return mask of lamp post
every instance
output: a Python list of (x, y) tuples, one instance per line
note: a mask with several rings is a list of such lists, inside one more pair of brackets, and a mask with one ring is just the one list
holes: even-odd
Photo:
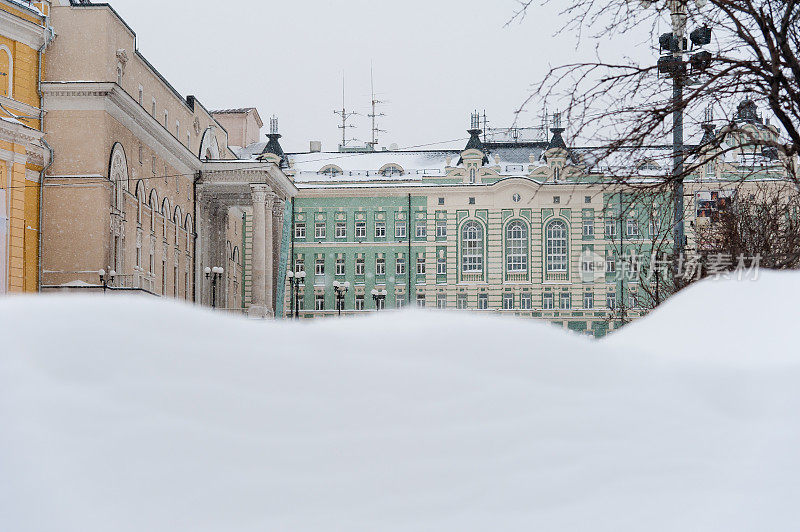
[(102, 284), (104, 293), (105, 293), (109, 285), (109, 284), (113, 284), (115, 278), (117, 274), (113, 269), (107, 273), (104, 269), (100, 269), (98, 272), (99, 277)]
[(305, 271), (302, 271), (295, 273), (289, 269), (286, 276), (290, 279), (291, 301), (290, 312), (289, 316), (294, 315), (295, 319), (299, 319), (299, 301), (300, 297), (299, 290), (299, 285), (304, 282), (306, 275)]
[[(684, 216), (684, 180), (683, 175), (684, 167), (683, 100), (683, 89), (687, 82), (687, 71), (684, 56), (686, 52), (686, 38), (687, 6), (690, 0), (666, 0), (671, 13), (672, 25), (672, 32), (661, 35), (659, 39), (660, 50), (668, 52), (658, 60), (658, 71), (671, 77), (673, 84), (672, 104), (673, 108), (673, 168), (672, 172), (675, 189), (674, 237), (676, 248), (679, 256), (683, 254), (685, 245)], [(710, 62), (710, 55), (707, 51), (692, 55), (690, 62), (694, 70), (704, 70)], [(700, 46), (710, 43), (710, 28), (704, 27), (692, 32), (691, 37), (693, 44)], [(656, 0), (639, 0), (644, 9), (654, 4)], [(704, 7), (708, 0), (693, 0), (699, 9)]]
[(373, 289), (371, 292), (371, 294), (376, 306), (376, 310), (381, 310), (384, 306), (385, 299), (388, 293), (384, 288), (383, 290)]
[(350, 287), (349, 281), (345, 281), (343, 284), (338, 281), (334, 281), (333, 286), (335, 293), (337, 304), (338, 315), (341, 316), (342, 308), (344, 305), (345, 294), (346, 294)]
[(204, 272), (206, 279), (210, 278), (211, 282), (211, 293), (212, 299), (211, 304), (212, 308), (216, 308), (216, 286), (219, 279), (221, 279), (224, 273), (224, 268), (216, 266), (214, 267), (205, 267)]

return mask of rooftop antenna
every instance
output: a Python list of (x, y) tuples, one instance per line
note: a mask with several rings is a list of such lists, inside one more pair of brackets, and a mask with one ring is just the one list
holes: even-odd
[(270, 119), (270, 134), (278, 134), (278, 120), (277, 116), (273, 115)]
[(357, 112), (353, 111), (348, 112), (346, 108), (345, 91), (345, 76), (343, 72), (342, 81), (342, 108), (340, 111), (334, 110), (334, 114), (340, 116), (342, 123), (337, 127), (342, 130), (342, 142), (341, 147), (344, 148), (347, 142), (347, 129), (356, 127), (356, 126), (348, 123), (349, 119), (358, 114)]
[(710, 104), (705, 110), (704, 117), (704, 122), (708, 124), (712, 123), (714, 119), (713, 116), (713, 108)]
[(370, 145), (374, 151), (378, 143), (378, 134), (386, 131), (379, 128), (376, 121), (377, 118), (386, 116), (383, 112), (377, 113), (377, 106), (386, 102), (378, 100), (376, 98), (374, 86), (374, 76), (372, 64), (370, 69), (371, 83), (371, 113), (367, 116), (371, 118), (371, 126), (372, 136)]
[(484, 143), (487, 143), (487, 136), (488, 126), (489, 122), (488, 122), (486, 110), (484, 108), (483, 113), (482, 121), (483, 123), (483, 134), (484, 138), (483, 139)]

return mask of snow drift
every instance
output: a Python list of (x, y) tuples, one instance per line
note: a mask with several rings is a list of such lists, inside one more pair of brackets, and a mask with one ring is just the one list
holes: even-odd
[(772, 274), (755, 283), (705, 283), (680, 295), (661, 311), (600, 343), (537, 322), (489, 318), (458, 313), (410, 312), (304, 324), (248, 322), (172, 303), (142, 299), (54, 297), (8, 298), (0, 302), (0, 329), (4, 346), (0, 360), (0, 530), (15, 531), (430, 531), (544, 530), (553, 531), (796, 530), (800, 517), (800, 358), (797, 353), (796, 305), (800, 276)]

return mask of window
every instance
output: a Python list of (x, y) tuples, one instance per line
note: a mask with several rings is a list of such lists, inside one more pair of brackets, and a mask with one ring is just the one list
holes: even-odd
[(447, 220), (436, 220), (436, 239), (446, 239), (447, 235)]
[(528, 234), (527, 226), (521, 221), (517, 220), (510, 223), (506, 229), (506, 265), (508, 273), (514, 273), (527, 272), (528, 266)]
[(320, 170), (320, 174), (329, 176), (330, 177), (335, 177), (343, 174), (342, 169), (337, 166), (333, 165), (329, 165)]
[(586, 204), (590, 204), (592, 200), (591, 196), (585, 196), (584, 200)]
[(514, 307), (514, 294), (506, 291), (503, 295), (503, 301), (502, 305), (504, 310), (512, 310)]
[(560, 220), (554, 220), (548, 224), (546, 231), (546, 272), (567, 272), (568, 268), (567, 235), (567, 228), (566, 223)]
[(375, 273), (377, 276), (381, 276), (385, 275), (385, 258), (381, 257), (376, 257)]
[(438, 205), (444, 205), (445, 203), (445, 198), (443, 197), (439, 197), (438, 200)]
[(363, 294), (357, 294), (355, 297), (355, 310), (358, 311), (363, 311), (364, 309), (365, 297)]
[(338, 276), (344, 276), (345, 274), (345, 261), (344, 257), (338, 257), (336, 258), (335, 269), (335, 274)]
[(417, 221), (415, 225), (415, 232), (416, 238), (427, 238), (427, 225), (425, 221)]
[(304, 223), (296, 223), (295, 226), (295, 238), (298, 239), (305, 239), (306, 237), (306, 224)]
[(548, 292), (543, 294), (542, 307), (545, 310), (550, 310), (554, 309), (554, 297), (552, 293)]
[(346, 239), (346, 222), (336, 222), (335, 231), (335, 238), (340, 239)]
[(488, 308), (488, 294), (482, 293), (478, 295), (478, 303), (477, 305), (479, 310), (487, 310)]
[(140, 144), (138, 148), (139, 162), (141, 166), (143, 163), (144, 158), (143, 155), (143, 146), (141, 145)]
[(395, 225), (395, 238), (405, 238), (407, 235), (407, 230), (406, 221), (396, 220)]
[(441, 256), (437, 258), (437, 272), (436, 270), (437, 275), (446, 275), (447, 273), (447, 264), (446, 257)]
[(567, 310), (571, 309), (571, 295), (568, 293), (561, 293), (559, 299), (559, 309), (563, 310)]
[(611, 219), (607, 219), (605, 223), (605, 234), (607, 238), (614, 238), (616, 235), (616, 225), (615, 220)]
[(175, 137), (178, 138), (179, 138), (180, 134), (180, 121), (176, 121), (175, 132)]
[(399, 167), (395, 165), (389, 165), (385, 167), (379, 172), (386, 177), (399, 176), (403, 175), (403, 170)]
[(462, 229), (462, 273), (483, 273), (483, 228), (477, 221), (468, 221)]
[(355, 239), (362, 239), (366, 238), (366, 221), (357, 221), (355, 225)]
[(316, 223), (315, 224), (315, 238), (318, 239), (323, 239), (323, 241), (326, 237), (326, 226), (325, 222), (318, 222)]
[(469, 203), (470, 205), (474, 205), (476, 204), (476, 200), (475, 197), (469, 197)]
[(376, 308), (377, 310), (381, 310), (385, 309), (385, 296), (382, 296), (375, 298), (375, 302)]
[(616, 272), (616, 257), (612, 254), (607, 254), (605, 258), (605, 262), (606, 266), (605, 269), (606, 273), (612, 273)]
[(530, 293), (526, 292), (521, 295), (520, 302), (520, 308), (523, 310), (532, 310), (532, 297)]
[(637, 294), (634, 290), (629, 293), (629, 299), (628, 297), (629, 305), (628, 303), (629, 308), (634, 309), (639, 307)]
[(152, 110), (151, 114), (155, 119), (156, 113), (156, 101), (154, 97), (152, 100)]
[(167, 110), (165, 110), (164, 113), (164, 124), (165, 128), (168, 128), (169, 124), (169, 114)]
[(154, 155), (151, 159), (151, 165), (152, 175), (155, 176), (156, 174), (156, 158)]
[(424, 275), (426, 272), (426, 267), (425, 256), (418, 256), (417, 259), (417, 274), (420, 275)]
[(437, 309), (445, 309), (446, 307), (446, 294), (444, 293), (437, 293), (436, 300), (436, 305)]
[(627, 224), (626, 228), (628, 237), (639, 237), (639, 229), (638, 220), (632, 218), (627, 219)]
[(315, 310), (318, 311), (324, 311), (325, 309), (325, 298), (324, 294), (315, 294)]
[(426, 304), (426, 298), (424, 293), (418, 293), (416, 297), (416, 301), (417, 307), (421, 308), (425, 308)]
[(476, 173), (477, 173), (475, 168), (471, 168), (469, 172), (469, 183), (475, 183), (476, 181)]
[(406, 268), (405, 257), (401, 255), (398, 255), (396, 259), (396, 274), (399, 275), (404, 275), (406, 272)]
[(300, 293), (298, 298), (297, 301), (297, 307), (298, 311), (302, 311), (305, 310), (305, 301), (304, 294)]
[(583, 219), (583, 237), (594, 237), (594, 224), (593, 220), (589, 219)]
[(556, 204), (560, 204), (560, 196), (554, 196), (553, 199), (553, 203)]
[(365, 272), (365, 259), (362, 257), (358, 257), (356, 258), (355, 267), (355, 275), (358, 276), (364, 276)]
[(611, 310), (615, 309), (616, 298), (615, 293), (611, 292), (610, 292), (606, 294), (606, 307)]
[(467, 309), (467, 294), (465, 293), (459, 293), (457, 296), (457, 309), (458, 309), (462, 310)]
[(582, 253), (582, 258), (581, 267), (582, 273), (587, 274), (592, 274), (595, 270), (595, 265), (594, 256), (593, 252), (587, 250)]
[(302, 256), (298, 256), (295, 261), (295, 273), (298, 273), (305, 272), (304, 258)]
[(325, 263), (324, 258), (321, 257), (317, 257), (315, 263), (315, 275), (319, 276), (323, 276), (325, 273)]
[(138, 102), (140, 106), (143, 105), (143, 87), (140, 85), (138, 88)]
[(386, 223), (384, 222), (375, 222), (375, 238), (385, 238), (386, 236)]
[(594, 307), (594, 294), (591, 292), (585, 292), (583, 298), (583, 305), (585, 309), (593, 309)]

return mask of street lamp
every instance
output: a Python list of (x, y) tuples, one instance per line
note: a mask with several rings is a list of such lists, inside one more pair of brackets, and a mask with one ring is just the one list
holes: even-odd
[(345, 294), (346, 294), (350, 287), (349, 281), (345, 281), (343, 284), (338, 281), (334, 281), (333, 286), (335, 293), (337, 303), (338, 315), (341, 316), (342, 308), (344, 305)]
[(290, 307), (290, 318), (293, 313), (295, 318), (299, 320), (299, 301), (300, 297), (299, 290), (299, 285), (305, 282), (306, 272), (302, 271), (295, 273), (290, 270), (287, 273), (287, 277), (289, 278), (291, 287), (291, 304), (294, 307)]
[(108, 273), (103, 269), (99, 269), (98, 273), (101, 282), (103, 286), (104, 294), (110, 284), (114, 285), (113, 284), (115, 278), (117, 274), (112, 268)]
[(224, 273), (224, 268), (216, 266), (214, 267), (205, 267), (204, 272), (206, 279), (211, 279), (212, 304), (212, 308), (216, 308), (216, 288), (218, 280), (221, 279)]
[(383, 290), (373, 289), (371, 292), (371, 294), (376, 306), (376, 310), (380, 310), (384, 308), (385, 304), (385, 299), (388, 293), (384, 288)]
[[(675, 232), (674, 236), (678, 254), (682, 255), (685, 247), (684, 216), (684, 177), (683, 88), (687, 83), (687, 64), (684, 60), (687, 46), (686, 34), (687, 8), (690, 0), (666, 0), (672, 19), (672, 32), (661, 35), (659, 39), (660, 50), (666, 53), (658, 60), (658, 72), (673, 78), (673, 179), (675, 186)], [(711, 60), (711, 53), (704, 51), (692, 55), (689, 62), (693, 72), (701, 72), (709, 67)], [(693, 31), (691, 37), (693, 45), (702, 46), (709, 44), (711, 39), (711, 30), (706, 25)], [(656, 0), (639, 0), (642, 7), (647, 8), (656, 3)], [(708, 0), (693, 0), (698, 9), (704, 7)]]

